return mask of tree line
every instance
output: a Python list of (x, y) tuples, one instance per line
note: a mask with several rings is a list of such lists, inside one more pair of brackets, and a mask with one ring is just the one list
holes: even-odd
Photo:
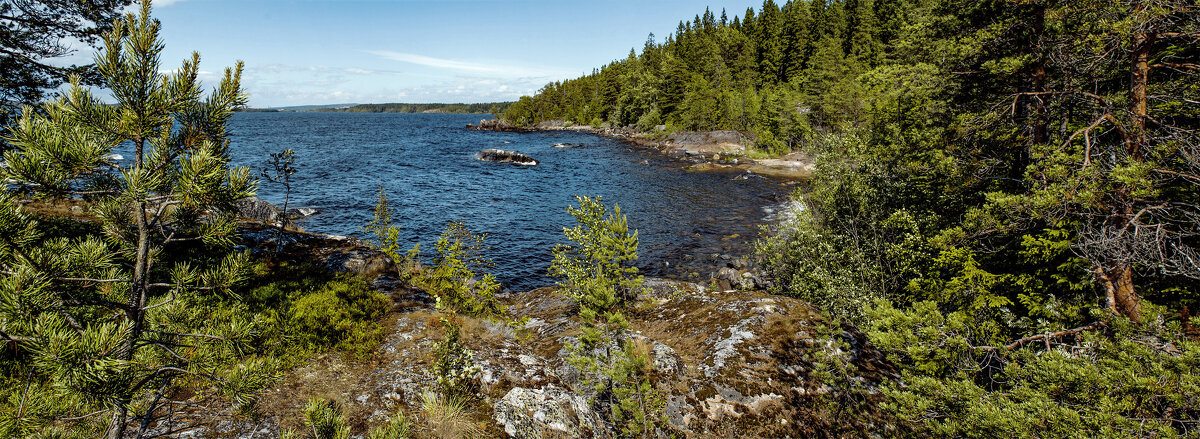
[(504, 102), (500, 103), (476, 103), (472, 104), (458, 103), (453, 104), (433, 103), (424, 104), (402, 103), (362, 104), (344, 108), (322, 108), (315, 111), (324, 112), (380, 113), (439, 113), (462, 114), (501, 114), (511, 103)]

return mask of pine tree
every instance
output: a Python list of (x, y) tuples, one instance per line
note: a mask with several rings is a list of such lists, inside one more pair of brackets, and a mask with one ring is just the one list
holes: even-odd
[(782, 10), (784, 20), (782, 64), (781, 68), (782, 74), (781, 80), (785, 82), (798, 77), (805, 67), (807, 62), (807, 49), (812, 38), (810, 34), (811, 22), (811, 17), (809, 13), (809, 3), (802, 1), (791, 1)]
[[(143, 2), (139, 14), (129, 14), (104, 36), (104, 49), (96, 58), (97, 69), (111, 89), (115, 105), (104, 104), (75, 78), (68, 94), (36, 111), (27, 108), (7, 138), (17, 149), (5, 155), (7, 178), (35, 184), (34, 189), (41, 197), (85, 197), (103, 232), (103, 239), (96, 236), (74, 239), (45, 237), (36, 222), (7, 196), (0, 200), (0, 216), (6, 217), (0, 253), (0, 267), (6, 275), (0, 285), (0, 330), (4, 341), (31, 358), (30, 380), (50, 389), (42, 394), (58, 402), (40, 421), (100, 411), (110, 418), (105, 436), (120, 439), (133, 418), (144, 431), (170, 400), (175, 379), (206, 379), (243, 399), (265, 369), (262, 364), (228, 370), (226, 363), (240, 357), (255, 326), (236, 313), (217, 312), (203, 304), (241, 279), (247, 256), (230, 251), (236, 201), (252, 194), (254, 186), (247, 168), (229, 169), (226, 125), (234, 109), (247, 102), (239, 87), (241, 64), (230, 70), (206, 99), (197, 81), (198, 53), (171, 74), (161, 74), (159, 23), (151, 18), (149, 1)], [(109, 161), (113, 150), (123, 143), (133, 145), (132, 163), (123, 167)], [(17, 431), (30, 432), (40, 428), (36, 422), (22, 424)]]
[(868, 68), (880, 64), (883, 49), (876, 38), (880, 31), (876, 19), (874, 2), (870, 0), (847, 0), (844, 5), (847, 16), (846, 44), (845, 53), (854, 58)]
[(781, 39), (784, 29), (783, 17), (779, 8), (773, 0), (765, 0), (758, 19), (757, 34), (758, 57), (760, 80), (763, 84), (773, 84), (781, 81), (783, 54), (784, 48)]
[(131, 4), (130, 0), (91, 0), (86, 2), (69, 0), (24, 0), (0, 2), (0, 69), (3, 73), (0, 77), (0, 127), (7, 126), (10, 118), (16, 116), (22, 106), (37, 104), (47, 93), (63, 84), (71, 74), (82, 75), (82, 81), (89, 84), (98, 84), (99, 80), (91, 66), (75, 66), (63, 67), (51, 65), (46, 59), (64, 56), (73, 52), (69, 44), (72, 40), (94, 45), (102, 34), (108, 30), (122, 7)]

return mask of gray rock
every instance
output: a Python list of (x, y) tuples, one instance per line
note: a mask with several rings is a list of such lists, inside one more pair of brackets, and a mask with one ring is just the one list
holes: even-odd
[(740, 288), (743, 284), (743, 278), (738, 270), (730, 267), (724, 267), (717, 272), (715, 279), (726, 282), (734, 288)]
[(518, 387), (512, 389), (494, 405), (493, 419), (498, 423), (509, 437), (524, 439), (551, 437), (577, 438), (610, 437), (600, 417), (591, 407), (586, 397), (572, 394), (562, 389), (554, 388), (530, 389)]
[(256, 197), (248, 197), (237, 202), (237, 215), (242, 218), (267, 224), (274, 224), (279, 221), (282, 214), (281, 210), (272, 204)]
[(483, 161), (487, 161), (503, 163), (510, 163), (522, 166), (534, 166), (538, 164), (538, 161), (527, 155), (519, 152), (490, 148), (480, 151), (476, 156), (476, 158)]

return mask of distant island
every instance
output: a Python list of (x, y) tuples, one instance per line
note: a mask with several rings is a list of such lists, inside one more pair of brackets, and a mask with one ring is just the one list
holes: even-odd
[(499, 114), (504, 112), (514, 102), (502, 102), (498, 103), (477, 103), (473, 104), (455, 103), (451, 104), (441, 103), (428, 103), (424, 104), (404, 103), (362, 104), (347, 107), (343, 106), (319, 108), (313, 111), (328, 112), (382, 113), (437, 113), (468, 114), (481, 113)]
[(458, 103), (412, 103), (348, 104), (309, 105), (281, 107), (253, 108), (248, 107), (237, 109), (238, 112), (342, 112), (365, 113), (435, 113), (458, 114), (501, 114), (509, 108), (514, 102), (500, 102), (498, 103), (476, 103), (472, 104)]

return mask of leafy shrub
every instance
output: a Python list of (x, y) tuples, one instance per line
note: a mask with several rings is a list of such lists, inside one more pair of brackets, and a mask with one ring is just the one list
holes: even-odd
[(483, 243), (487, 235), (473, 233), (461, 222), (451, 222), (436, 243), (437, 254), (433, 267), (420, 274), (416, 280), (416, 284), (428, 292), (436, 299), (438, 308), (464, 314), (468, 316), (494, 320), (503, 319), (507, 312), (507, 308), (499, 303), (495, 296), (501, 286), (490, 273), (477, 278), (477, 273), (494, 265), (491, 260), (482, 254), (489, 248)]
[(313, 439), (348, 439), (350, 435), (350, 426), (346, 422), (340, 404), (332, 400), (325, 400), (312, 397), (305, 406), (304, 411), (306, 421), (313, 434)]
[(564, 233), (572, 245), (556, 245), (550, 273), (560, 278), (561, 291), (580, 305), (581, 335), (577, 342), (568, 346), (571, 355), (566, 360), (582, 372), (581, 380), (591, 386), (597, 398), (607, 404), (612, 422), (628, 437), (651, 435), (659, 421), (665, 401), (654, 390), (650, 379), (654, 364), (649, 359), (648, 346), (637, 342), (628, 335), (629, 324), (624, 313), (641, 291), (642, 277), (638, 275), (636, 265), (638, 241), (636, 230), (629, 233), (626, 217), (621, 214), (619, 206), (614, 206), (611, 215), (599, 198), (576, 196), (580, 208), (568, 207), (568, 211), (577, 221), (577, 227), (564, 229)]
[(387, 423), (373, 427), (367, 435), (367, 439), (407, 439), (412, 437), (412, 427), (411, 422), (401, 411), (397, 411)]
[(611, 214), (603, 204), (601, 197), (576, 196), (579, 208), (567, 207), (568, 212), (576, 219), (577, 227), (563, 229), (564, 234), (573, 245), (557, 245), (553, 250), (554, 257), (550, 269), (550, 274), (561, 279), (558, 284), (569, 297), (578, 302), (583, 310), (601, 313), (605, 311), (623, 308), (630, 304), (639, 294), (642, 280), (635, 265), (639, 240), (636, 231), (629, 232), (627, 218), (621, 213), (619, 204), (614, 206)]
[(443, 317), (440, 321), (443, 327), (445, 335), (443, 339), (435, 344), (433, 349), (434, 357), (433, 373), (436, 377), (440, 393), (446, 398), (468, 398), (473, 397), (477, 394), (481, 369), (474, 361), (474, 353), (460, 343), (460, 328), (457, 324)]
[(376, 320), (386, 312), (388, 305), (386, 297), (370, 288), (361, 279), (346, 277), (325, 284), (319, 290), (302, 295), (293, 303), (290, 322), (296, 332), (304, 342), (311, 346), (334, 346), (354, 335), (360, 341), (368, 338), (366, 334), (361, 333), (364, 323)]

